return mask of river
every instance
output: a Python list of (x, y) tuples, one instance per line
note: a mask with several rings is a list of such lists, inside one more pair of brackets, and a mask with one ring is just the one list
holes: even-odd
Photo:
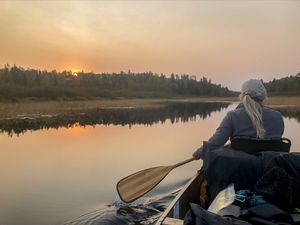
[[(201, 145), (203, 140), (207, 140), (214, 131), (227, 111), (235, 108), (237, 104), (217, 103), (183, 103), (179, 104), (171, 104), (165, 107), (149, 109), (137, 109), (133, 108), (117, 109), (104, 109), (83, 113), (58, 117), (53, 117), (46, 115), (37, 118), (31, 115), (15, 120), (1, 120), (0, 125), (0, 141), (1, 145), (0, 154), (0, 177), (1, 181), (0, 204), (0, 225), (17, 225), (21, 224), (42, 225), (77, 224), (71, 221), (79, 221), (100, 220), (105, 217), (107, 222), (119, 210), (139, 212), (141, 216), (122, 218), (125, 220), (145, 218), (146, 213), (149, 220), (158, 213), (160, 209), (170, 201), (172, 197), (171, 193), (185, 183), (189, 177), (193, 176), (201, 165), (201, 161), (196, 161), (176, 169), (156, 188), (137, 202), (129, 206), (121, 203), (115, 188), (117, 182), (122, 178), (139, 170), (155, 166), (173, 164), (191, 157), (192, 152)], [(299, 136), (300, 124), (298, 116), (284, 114), (285, 130), (284, 136), (292, 140), (292, 151), (300, 151), (300, 141)]]

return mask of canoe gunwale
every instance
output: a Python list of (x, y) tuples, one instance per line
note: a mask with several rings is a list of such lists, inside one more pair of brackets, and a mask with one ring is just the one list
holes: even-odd
[(163, 222), (168, 215), (170, 213), (174, 206), (177, 202), (182, 196), (185, 192), (196, 179), (199, 175), (199, 173), (196, 174), (190, 178), (190, 179), (182, 188), (168, 206), (163, 213), (159, 218), (154, 225), (162, 225), (163, 223)]

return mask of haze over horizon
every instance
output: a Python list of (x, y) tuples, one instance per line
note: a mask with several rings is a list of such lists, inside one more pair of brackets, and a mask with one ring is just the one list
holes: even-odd
[(164, 73), (168, 75), (172, 73), (195, 75), (199, 78), (204, 76), (210, 79), (215, 83), (220, 83), (234, 90), (239, 90), (241, 83), (245, 80), (251, 78), (258, 78), (267, 81), (285, 76), (297, 74), (300, 70), (299, 58), (300, 46), (300, 1), (158, 1), (24, 1), (0, 1), (0, 66), (7, 64), (15, 64), (27, 68), (34, 68), (52, 70), (92, 71), (96, 73), (125, 71), (130, 70), (136, 72), (151, 71), (157, 73)]

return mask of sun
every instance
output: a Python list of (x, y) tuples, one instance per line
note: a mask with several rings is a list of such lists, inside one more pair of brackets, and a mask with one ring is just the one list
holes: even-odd
[(72, 68), (71, 71), (73, 76), (78, 76), (78, 72), (80, 72), (80, 69), (76, 68)]

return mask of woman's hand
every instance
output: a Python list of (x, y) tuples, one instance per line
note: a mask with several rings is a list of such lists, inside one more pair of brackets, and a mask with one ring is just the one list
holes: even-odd
[(201, 147), (199, 148), (194, 152), (192, 156), (194, 157), (192, 158), (195, 158), (197, 160), (201, 159), (203, 156), (203, 148)]

